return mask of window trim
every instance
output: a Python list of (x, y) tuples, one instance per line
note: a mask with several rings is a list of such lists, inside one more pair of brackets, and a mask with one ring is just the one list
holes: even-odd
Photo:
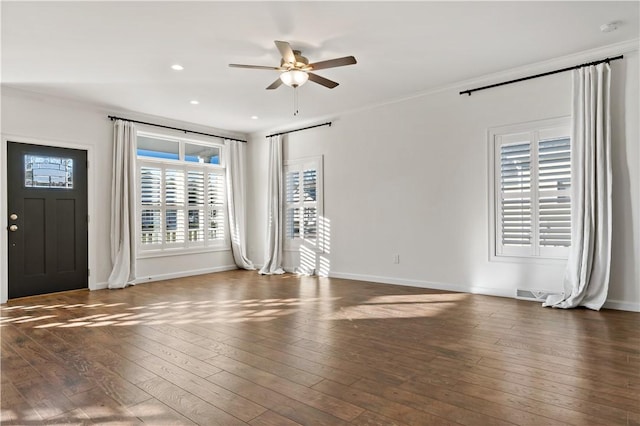
[[(151, 138), (156, 138), (178, 142), (179, 146), (178, 160), (172, 159), (148, 157), (144, 156), (140, 157), (136, 155), (136, 186), (137, 190), (136, 199), (136, 246), (137, 250), (136, 259), (148, 258), (196, 254), (230, 250), (230, 242), (227, 206), (226, 166), (224, 152), (225, 147), (224, 142), (207, 142), (196, 139), (183, 138), (162, 134), (143, 131), (137, 131), (136, 140), (140, 136)], [(185, 227), (185, 241), (182, 246), (175, 244), (166, 245), (165, 243), (149, 245), (141, 244), (142, 224), (142, 210), (146, 207), (141, 204), (141, 170), (143, 166), (158, 167), (162, 170), (162, 197), (164, 198), (165, 185), (164, 170), (173, 168), (184, 171), (185, 186), (187, 179), (187, 173), (191, 170), (202, 171), (205, 176), (212, 171), (220, 173), (225, 180), (223, 201), (222, 208), (224, 212), (224, 238), (212, 242), (204, 241), (189, 245), (186, 234), (188, 230)], [(184, 160), (185, 148), (186, 143), (219, 148), (219, 164), (199, 163)], [(179, 207), (187, 212), (189, 208), (186, 192), (185, 194), (184, 206)], [(167, 207), (164, 201), (157, 207), (163, 214)], [(206, 221), (207, 203), (206, 197), (204, 207)]]
[[(322, 231), (320, 227), (321, 219), (324, 215), (323, 198), (323, 155), (314, 156), (288, 160), (285, 160), (283, 164), (283, 191), (284, 195), (283, 210), (283, 219), (285, 222), (283, 225), (283, 250), (287, 252), (298, 252), (302, 243), (313, 247), (316, 253), (324, 253), (324, 248)], [(291, 239), (286, 237), (286, 213), (288, 204), (286, 198), (286, 178), (287, 170), (292, 166), (302, 166), (313, 164), (317, 170), (316, 193), (317, 229), (317, 237), (314, 243), (299, 237)], [(301, 183), (304, 181), (301, 176)]]
[[(488, 229), (489, 251), (489, 261), (519, 263), (562, 264), (566, 264), (569, 248), (556, 250), (548, 250), (548, 247), (543, 250), (538, 250), (536, 255), (514, 251), (514, 253), (499, 253), (499, 246), (498, 242), (499, 234), (499, 207), (500, 181), (497, 175), (498, 158), (499, 154), (501, 137), (521, 133), (547, 133), (550, 129), (554, 130), (562, 128), (567, 136), (571, 137), (571, 116), (566, 116), (559, 117), (490, 128), (487, 130), (488, 182), (489, 225)], [(537, 181), (532, 178), (531, 185), (531, 198), (537, 197), (538, 192)], [(532, 142), (532, 156), (531, 160), (537, 170), (538, 155), (533, 151), (534, 147)], [(534, 215), (532, 210), (532, 221), (537, 219), (537, 213)], [(535, 235), (533, 239), (537, 244), (539, 236)]]

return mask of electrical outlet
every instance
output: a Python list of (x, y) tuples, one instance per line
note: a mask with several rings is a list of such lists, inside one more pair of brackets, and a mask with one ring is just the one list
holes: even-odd
[(398, 254), (394, 254), (393, 257), (393, 264), (399, 264), (400, 262), (400, 255)]

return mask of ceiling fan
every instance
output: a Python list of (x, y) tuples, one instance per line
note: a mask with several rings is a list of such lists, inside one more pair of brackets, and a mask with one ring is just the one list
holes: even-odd
[(282, 57), (279, 67), (275, 67), (254, 65), (229, 64), (230, 67), (241, 68), (274, 70), (281, 71), (280, 77), (265, 89), (269, 90), (276, 89), (282, 84), (295, 88), (299, 87), (309, 80), (331, 89), (337, 87), (338, 83), (320, 76), (311, 72), (317, 70), (356, 64), (357, 62), (353, 56), (349, 56), (313, 63), (310, 64), (307, 58), (301, 55), (300, 50), (293, 50), (288, 42), (280, 41), (275, 41), (275, 44), (279, 51)]

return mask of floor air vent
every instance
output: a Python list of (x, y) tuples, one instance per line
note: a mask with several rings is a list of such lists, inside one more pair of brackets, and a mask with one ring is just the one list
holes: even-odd
[(547, 296), (551, 295), (555, 295), (559, 294), (551, 291), (543, 290), (529, 290), (517, 289), (516, 299), (542, 302), (546, 300)]

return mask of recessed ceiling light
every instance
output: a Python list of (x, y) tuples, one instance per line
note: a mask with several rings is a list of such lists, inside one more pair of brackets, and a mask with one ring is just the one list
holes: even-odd
[(181, 65), (179, 64), (175, 64), (171, 66), (172, 69), (178, 71), (180, 71), (184, 69), (185, 68)]
[(200, 102), (196, 100), (192, 100), (191, 99), (190, 104), (194, 105), (198, 105), (199, 103)]
[(256, 120), (260, 118), (259, 117), (255, 115), (254, 115), (250, 117), (252, 120)]

